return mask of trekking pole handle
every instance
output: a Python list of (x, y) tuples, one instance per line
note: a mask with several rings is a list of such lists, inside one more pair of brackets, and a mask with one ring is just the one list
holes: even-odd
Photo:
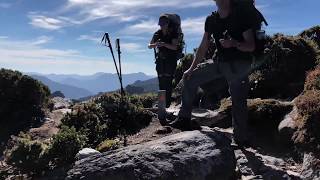
[(105, 36), (108, 43), (108, 46), (112, 48), (111, 44), (110, 39), (109, 33), (105, 33)]
[(116, 47), (119, 53), (121, 53), (120, 48), (120, 39), (116, 39)]

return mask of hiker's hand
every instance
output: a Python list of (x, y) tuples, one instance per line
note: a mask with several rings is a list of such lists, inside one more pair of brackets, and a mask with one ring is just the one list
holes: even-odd
[(219, 41), (223, 48), (227, 48), (236, 47), (237, 45), (237, 41), (233, 39), (227, 39), (229, 40), (221, 39)]
[(185, 79), (189, 80), (192, 74), (193, 70), (189, 68), (189, 69), (185, 71), (182, 78)]
[(149, 49), (154, 48), (156, 48), (156, 43), (151, 43), (153, 44), (149, 44), (148, 47)]
[(166, 43), (162, 42), (157, 42), (157, 47), (165, 47), (166, 45)]

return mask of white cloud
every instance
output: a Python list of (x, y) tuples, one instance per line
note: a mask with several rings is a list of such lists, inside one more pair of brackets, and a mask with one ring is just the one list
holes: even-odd
[[(164, 0), (160, 1), (156, 0), (92, 0), (68, 0), (67, 3), (62, 10), (58, 11), (57, 17), (49, 17), (39, 13), (35, 15), (30, 15), (31, 22), (30, 22), (33, 26), (51, 30), (56, 30), (71, 24), (82, 24), (97, 20), (98, 19), (108, 18), (110, 20), (114, 22), (126, 22), (136, 20), (140, 18), (146, 18), (150, 13), (154, 13), (155, 8), (165, 8), (169, 11), (172, 10), (188, 8), (193, 8), (207, 6), (215, 4), (208, 0), (200, 0), (196, 1), (190, 0)], [(59, 16), (63, 14), (68, 14), (69, 17)]]
[(101, 42), (101, 38), (95, 37), (96, 36), (86, 35), (80, 35), (80, 37), (76, 40), (85, 40), (92, 41), (96, 43), (100, 43)]
[(79, 52), (75, 50), (66, 50), (52, 49), (44, 48), (39, 45), (41, 45), (47, 42), (52, 38), (49, 37), (44, 36), (37, 38), (37, 40), (27, 41), (16, 41), (8, 39), (0, 39), (0, 52), (2, 59), (12, 60), (13, 59), (22, 58), (27, 60), (30, 59), (46, 60), (49, 59), (53, 60), (56, 59), (77, 58), (83, 58)]
[(68, 1), (72, 4), (90, 4), (94, 3), (94, 0), (70, 0)]
[(204, 25), (206, 18), (204, 15), (203, 17), (189, 18), (186, 19), (181, 22), (182, 25), (182, 29), (185, 34), (192, 35), (196, 35), (203, 34), (204, 30)]
[(53, 38), (48, 36), (42, 36), (38, 37), (33, 43), (32, 41), (32, 45), (38, 45), (45, 44), (51, 41)]
[[(126, 52), (136, 53), (140, 52), (144, 52), (146, 51), (146, 47), (143, 47), (141, 44), (137, 43), (128, 42), (120, 40), (121, 51)], [(77, 39), (80, 40), (84, 40), (91, 41), (95, 43), (100, 43), (102, 38), (94, 36), (90, 35), (82, 35)]]
[(124, 52), (145, 52), (147, 51), (146, 47), (148, 46), (143, 47), (141, 44), (135, 43), (122, 43), (121, 45), (121, 49), (122, 48)]
[(119, 33), (122, 33), (120, 34), (133, 35), (142, 34), (146, 33), (151, 34), (156, 31), (158, 27), (157, 25), (157, 21), (155, 20), (148, 20), (146, 21), (140, 21), (139, 23), (131, 25), (127, 27)]
[[(128, 26), (123, 30), (120, 32), (121, 34), (130, 35), (146, 34), (151, 34), (153, 33), (159, 28), (157, 24), (157, 20), (151, 19), (150, 20), (144, 21), (140, 21), (139, 23)], [(204, 31), (204, 24), (206, 17), (204, 16), (202, 17), (189, 18), (182, 20), (181, 24), (184, 34), (193, 35), (198, 35), (203, 33)]]
[(51, 30), (56, 30), (62, 28), (64, 25), (65, 27), (65, 22), (61, 20), (44, 16), (38, 15), (29, 15), (29, 17), (31, 20), (30, 24), (36, 27)]
[[(93, 74), (97, 72), (108, 72), (115, 73), (113, 62), (111, 59), (106, 59), (105, 57), (99, 58), (94, 58), (82, 55), (81, 52), (74, 50), (68, 50), (52, 49), (44, 48), (40, 46), (42, 43), (36, 45), (31, 41), (15, 41), (8, 39), (0, 39), (0, 55), (1, 53), (0, 63), (2, 68), (7, 68), (27, 72), (51, 73), (66, 74)], [(153, 67), (151, 69), (149, 64), (129, 62), (130, 63), (124, 62), (122, 64), (123, 68), (123, 72), (130, 73), (138, 72), (137, 69), (141, 72), (144, 72), (148, 74), (155, 74)], [(124, 42), (123, 48), (139, 49), (139, 45), (129, 44), (131, 43), (125, 44)]]

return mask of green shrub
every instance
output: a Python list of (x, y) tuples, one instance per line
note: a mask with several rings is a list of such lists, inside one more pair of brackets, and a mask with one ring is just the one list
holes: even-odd
[(292, 104), (286, 103), (281, 103), (280, 101), (272, 99), (253, 99), (248, 101), (248, 117), (249, 115), (248, 123), (254, 127), (259, 128), (258, 134), (265, 134), (263, 135), (274, 133), (275, 135), (278, 131), (278, 127), (280, 123), (283, 119), (285, 115), (286, 115), (291, 111), (293, 107)]
[(96, 151), (103, 152), (104, 152), (116, 149), (120, 147), (120, 142), (117, 140), (110, 140), (108, 139), (104, 141), (98, 145), (96, 149), (98, 150)]
[(24, 75), (17, 71), (13, 71), (4, 69), (0, 69), (0, 118), (0, 141), (6, 141), (9, 137), (11, 135), (17, 134), (21, 131), (27, 129), (31, 127), (39, 124), (44, 117), (44, 113), (43, 109), (47, 106), (48, 100), (50, 93), (49, 88), (38, 81), (28, 76)]
[(130, 103), (131, 103), (139, 107), (144, 108), (151, 108), (153, 105), (157, 100), (157, 95), (154, 93), (147, 93), (149, 94), (133, 95), (129, 96), (129, 99)]
[(49, 158), (54, 160), (52, 161), (57, 165), (67, 165), (75, 161), (75, 156), (86, 144), (87, 140), (86, 136), (79, 132), (78, 133), (74, 127), (70, 128), (62, 125), (62, 129), (53, 138), (53, 140), (49, 147), (48, 152)]
[(148, 93), (150, 94), (145, 94), (140, 96), (141, 98), (141, 100), (140, 100), (144, 108), (151, 108), (155, 102), (156, 102), (158, 97), (157, 94), (153, 93)]
[[(116, 93), (108, 93), (96, 98), (90, 102), (76, 105), (72, 108), (72, 112), (66, 115), (62, 120), (62, 125), (70, 127), (74, 127), (77, 132), (80, 132), (88, 138), (87, 145), (94, 148), (104, 140), (107, 139), (112, 139), (119, 135), (130, 134), (134, 133), (146, 126), (151, 122), (152, 118), (152, 113), (141, 108), (143, 106), (142, 102), (147, 102), (148, 98), (147, 97), (145, 101), (142, 97), (134, 96), (124, 97), (123, 101), (120, 100), (120, 95)], [(137, 102), (134, 104), (130, 102)]]
[(9, 164), (14, 166), (25, 172), (30, 173), (40, 173), (48, 168), (49, 160), (47, 156), (47, 145), (41, 142), (37, 141), (31, 140), (31, 137), (27, 135), (21, 134), (15, 141), (15, 143), (13, 147), (5, 151), (6, 160)]
[(318, 46), (320, 49), (320, 26), (315, 26), (309, 29), (305, 30), (301, 33), (298, 35), (304, 38), (309, 40), (313, 40)]
[(104, 111), (98, 104), (91, 102), (83, 104), (78, 104), (74, 106), (73, 105), (72, 111), (69, 115), (69, 112), (62, 120), (62, 125), (70, 127), (74, 127), (77, 131), (81, 131), (88, 138), (88, 142), (87, 142), (89, 146), (94, 146), (94, 147), (99, 144), (102, 140), (106, 139), (108, 134), (108, 129), (107, 125), (108, 121), (108, 118)]
[[(110, 138), (114, 137), (120, 133), (118, 132), (125, 130), (127, 134), (128, 133), (130, 134), (136, 132), (147, 125), (151, 122), (152, 116), (148, 111), (143, 111), (140, 107), (135, 105), (131, 103), (129, 98), (124, 98), (122, 102), (120, 99), (115, 103), (111, 104), (107, 101), (104, 100), (106, 99), (110, 99), (103, 96), (102, 95), (101, 99), (98, 99), (94, 102), (101, 106), (108, 117), (107, 125), (108, 129), (108, 138)], [(143, 117), (143, 119), (141, 118), (139, 117)]]
[(138, 107), (142, 108), (143, 106), (142, 102), (141, 101), (141, 96), (137, 95), (132, 95), (127, 97), (130, 99), (128, 99), (130, 103), (131, 103)]
[(311, 42), (299, 37), (286, 36), (278, 34), (269, 39), (269, 40), (265, 55), (261, 58), (256, 60), (255, 64), (256, 68), (254, 72), (250, 76), (250, 85), (252, 90), (250, 94), (251, 98), (279, 98), (292, 99), (299, 95), (303, 90), (305, 78), (305, 72), (309, 70), (315, 66), (317, 61), (317, 49)]

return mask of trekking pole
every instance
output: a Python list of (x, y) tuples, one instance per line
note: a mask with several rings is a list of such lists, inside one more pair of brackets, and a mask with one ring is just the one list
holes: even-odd
[(101, 41), (102, 44), (103, 42), (105, 46), (109, 47), (109, 48), (111, 52), (114, 63), (116, 70), (121, 86), (122, 86), (122, 82), (119, 72), (116, 61), (114, 55), (112, 45), (110, 41), (110, 38), (108, 33), (105, 33)]
[(153, 48), (154, 51), (155, 61), (157, 61), (157, 53), (155, 48)]
[(121, 54), (120, 43), (120, 39), (116, 39), (116, 47), (118, 54), (118, 59), (120, 74), (119, 78), (121, 87), (121, 96), (125, 95), (124, 94), (124, 91), (122, 81), (122, 77), (121, 62)]
[[(122, 84), (121, 63), (120, 56), (121, 51), (120, 50), (120, 41), (118, 38), (116, 41), (116, 47), (118, 50), (119, 66), (120, 72), (119, 72), (116, 60), (115, 61), (114, 53), (112, 47), (112, 43), (111, 45), (109, 34), (107, 33), (105, 33), (102, 39), (101, 43), (104, 43), (104, 45), (109, 47), (111, 52), (114, 63), (117, 73), (120, 82), (121, 90), (121, 100), (119, 105), (118, 106), (118, 110), (120, 113), (122, 109), (123, 111), (124, 100), (123, 98), (124, 92)], [(120, 133), (122, 133), (124, 137), (124, 146), (128, 145), (127, 144), (127, 138), (125, 128), (121, 128)], [(122, 119), (120, 123), (123, 125), (126, 125), (126, 122), (122, 122), (124, 121)]]

